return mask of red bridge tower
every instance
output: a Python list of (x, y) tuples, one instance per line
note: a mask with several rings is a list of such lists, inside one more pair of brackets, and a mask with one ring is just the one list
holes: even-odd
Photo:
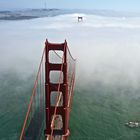
[[(65, 41), (64, 43), (60, 44), (49, 43), (47, 40), (45, 44), (46, 46), (45, 55), (46, 53), (45, 60), (45, 85), (46, 103), (46, 128), (45, 133), (46, 139), (51, 140), (52, 140), (52, 136), (59, 135), (63, 136), (63, 140), (66, 140), (68, 135), (69, 135), (68, 124), (69, 117), (68, 96), (68, 75), (67, 56), (67, 42)], [(61, 64), (54, 63), (50, 63), (49, 59), (49, 52), (52, 51), (63, 51), (63, 55), (62, 62)], [(60, 92), (62, 93), (63, 98), (63, 102), (62, 106), (57, 106), (57, 104), (56, 102), (56, 106), (51, 106), (51, 93), (53, 92), (57, 92), (59, 95), (57, 96), (60, 96)], [(63, 81), (61, 84), (59, 80), (57, 84), (56, 82), (55, 84), (50, 82), (50, 72), (52, 71), (58, 71), (62, 73), (59, 78), (60, 80), (63, 76)], [(62, 122), (63, 126), (61, 130), (55, 130), (53, 124), (53, 116), (55, 120), (56, 115), (61, 115), (62, 117)], [(58, 99), (59, 101), (59, 98)]]

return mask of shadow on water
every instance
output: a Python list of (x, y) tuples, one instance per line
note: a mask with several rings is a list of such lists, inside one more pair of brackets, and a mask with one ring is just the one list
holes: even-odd
[(40, 139), (42, 135), (42, 128), (45, 129), (43, 128), (44, 124), (44, 113), (43, 108), (41, 109), (40, 107), (38, 110), (37, 108), (33, 116), (34, 117), (32, 117), (28, 127), (25, 133), (23, 140), (40, 140)]

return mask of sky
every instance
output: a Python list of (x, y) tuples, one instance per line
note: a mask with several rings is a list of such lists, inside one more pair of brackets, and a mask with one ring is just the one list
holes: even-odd
[(140, 12), (140, 0), (0, 0), (0, 10), (7, 9), (12, 9), (35, 8), (44, 8), (46, 2), (46, 7), (49, 8), (58, 8), (75, 9), (104, 9), (120, 11), (129, 11)]

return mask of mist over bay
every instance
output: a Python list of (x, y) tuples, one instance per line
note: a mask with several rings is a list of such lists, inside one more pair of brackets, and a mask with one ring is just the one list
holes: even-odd
[[(46, 38), (51, 42), (62, 42), (66, 39), (69, 47), (73, 55), (77, 60), (76, 73), (76, 80), (69, 126), (71, 132), (69, 139), (72, 140), (84, 140), (89, 139), (94, 140), (139, 140), (140, 138), (139, 132), (140, 128), (132, 129), (125, 126), (124, 123), (131, 121), (136, 121), (140, 122), (140, 51), (140, 16), (127, 16), (130, 14), (118, 14), (106, 13), (106, 15), (101, 14), (101, 10), (98, 14), (91, 12), (77, 11), (69, 12), (63, 11), (63, 13), (53, 16), (35, 18), (31, 19), (13, 20), (0, 20), (0, 119), (0, 140), (14, 140), (18, 139), (23, 120), (37, 71)], [(83, 22), (77, 22), (77, 16), (83, 16)]]

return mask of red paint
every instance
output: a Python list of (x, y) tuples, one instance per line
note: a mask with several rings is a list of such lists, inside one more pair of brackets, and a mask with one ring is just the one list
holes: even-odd
[[(67, 44), (66, 40), (64, 43), (59, 44), (49, 43), (46, 39), (45, 47), (46, 51), (45, 72), (45, 80), (46, 78), (45, 85), (46, 103), (46, 125), (45, 136), (49, 135), (52, 136), (53, 132), (53, 128), (51, 128), (51, 119), (52, 115), (57, 116), (55, 115), (60, 115), (62, 116), (63, 126), (63, 136), (66, 140), (67, 135), (69, 131), (68, 130), (68, 118), (69, 114), (68, 107), (68, 83), (67, 66)], [(52, 91), (62, 92), (63, 98), (63, 106), (61, 107), (52, 107), (50, 104), (50, 95)], [(63, 51), (63, 53), (62, 64), (53, 64), (49, 63), (49, 51), (52, 51), (50, 50), (59, 51)], [(60, 84), (61, 77), (61, 73), (60, 76), (59, 80), (57, 84), (50, 83), (49, 74), (51, 70), (55, 71), (59, 71), (58, 70), (63, 72), (63, 83)], [(50, 139), (52, 139), (51, 137)]]

